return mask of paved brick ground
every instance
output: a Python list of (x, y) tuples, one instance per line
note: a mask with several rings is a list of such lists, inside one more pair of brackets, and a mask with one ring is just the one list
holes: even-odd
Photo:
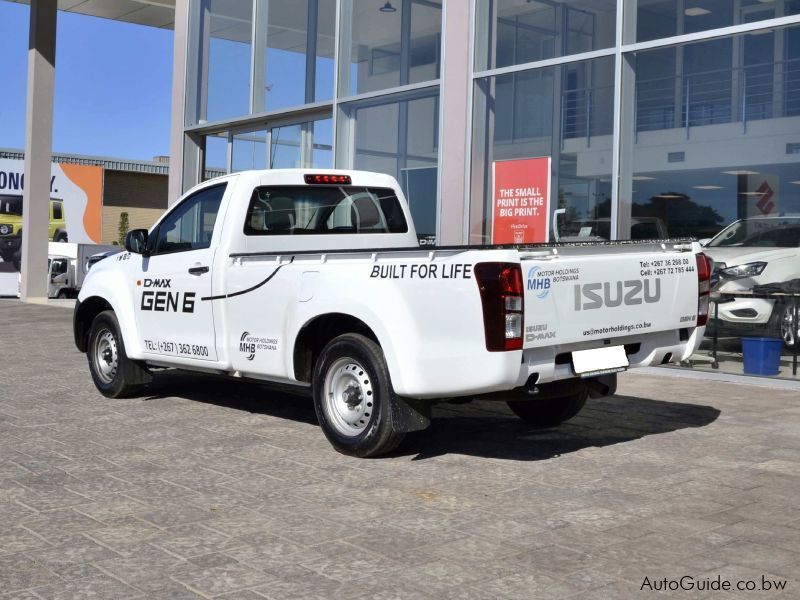
[[(0, 320), (0, 598), (223, 598), (248, 600), (298, 598), (590, 598), (619, 599), (647, 597), (641, 582), (685, 575), (737, 579), (789, 579), (785, 593), (759, 593), (759, 597), (800, 597), (800, 399), (797, 392), (653, 376), (625, 375), (618, 398), (592, 402), (574, 422), (551, 431), (532, 432), (500, 405), (441, 406), (430, 430), (409, 436), (398, 454), (382, 460), (355, 460), (333, 453), (317, 427), (310, 400), (277, 393), (265, 387), (181, 374), (163, 374), (140, 399), (106, 400), (93, 390), (83, 356), (71, 346), (69, 310), (1, 301)], [(677, 597), (743, 598), (751, 594), (681, 593)]]

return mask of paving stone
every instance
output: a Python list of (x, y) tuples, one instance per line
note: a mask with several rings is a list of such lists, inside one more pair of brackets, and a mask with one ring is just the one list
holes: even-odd
[[(431, 429), (411, 434), (392, 457), (364, 461), (336, 454), (320, 433), (309, 398), (288, 395), (260, 385), (180, 372), (159, 372), (141, 397), (118, 400), (103, 399), (92, 386), (84, 357), (73, 348), (69, 311), (0, 300), (0, 322), (9, 324), (0, 351), (0, 585), (0, 600), (56, 598), (223, 598), (227, 600), (363, 598), (507, 599), (512, 598), (640, 598), (643, 577), (722, 575), (731, 578), (775, 577), (800, 582), (800, 408), (797, 392), (631, 373), (621, 376), (617, 397), (592, 400), (578, 417), (563, 426), (538, 432), (517, 420), (503, 404), (437, 405)], [(59, 379), (43, 379), (36, 364), (61, 364)], [(795, 597), (795, 588), (769, 597)], [(692, 594), (699, 599), (738, 596)]]
[(88, 600), (92, 599), (101, 600), (111, 599), (116, 600), (125, 600), (144, 597), (141, 592), (128, 586), (116, 579), (105, 575), (35, 589), (36, 594), (45, 600)]

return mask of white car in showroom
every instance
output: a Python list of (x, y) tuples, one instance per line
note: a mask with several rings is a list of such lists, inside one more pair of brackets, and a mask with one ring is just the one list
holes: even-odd
[[(754, 217), (741, 219), (731, 224), (710, 240), (701, 242), (705, 247), (705, 253), (715, 261), (714, 280), (718, 278), (714, 290), (722, 293), (749, 290), (757, 285), (780, 283), (800, 278), (800, 215)], [(787, 348), (794, 349), (798, 339), (798, 328), (792, 325), (792, 303), (759, 298), (739, 298), (732, 301), (719, 304), (719, 331), (724, 334), (747, 335), (780, 334)]]

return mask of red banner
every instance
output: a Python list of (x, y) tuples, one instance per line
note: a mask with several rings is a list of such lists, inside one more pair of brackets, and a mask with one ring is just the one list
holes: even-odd
[(548, 242), (549, 235), (550, 157), (539, 157), (522, 159), (495, 161), (493, 165), (493, 178), (494, 182), (492, 244), (523, 244)]

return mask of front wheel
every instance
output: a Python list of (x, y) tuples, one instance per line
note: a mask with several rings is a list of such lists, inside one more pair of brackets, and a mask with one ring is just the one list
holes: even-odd
[(315, 410), (320, 425), (326, 437), (336, 450), (344, 454), (359, 457), (370, 457), (388, 453), (399, 445), (405, 434), (394, 427), (392, 413), (398, 402), (391, 384), (387, 365), (381, 347), (372, 340), (359, 334), (345, 334), (336, 338), (326, 345), (315, 364), (312, 384)]
[(116, 398), (130, 395), (150, 379), (149, 372), (127, 357), (117, 318), (112, 310), (108, 310), (97, 315), (92, 323), (87, 348), (87, 356), (91, 375), (97, 389), (105, 396), (111, 398)]
[(531, 400), (513, 400), (507, 401), (508, 407), (522, 420), (534, 426), (543, 428), (554, 427), (576, 416), (584, 406), (589, 394), (589, 388), (585, 384), (578, 391), (566, 396), (536, 400), (534, 396)]

